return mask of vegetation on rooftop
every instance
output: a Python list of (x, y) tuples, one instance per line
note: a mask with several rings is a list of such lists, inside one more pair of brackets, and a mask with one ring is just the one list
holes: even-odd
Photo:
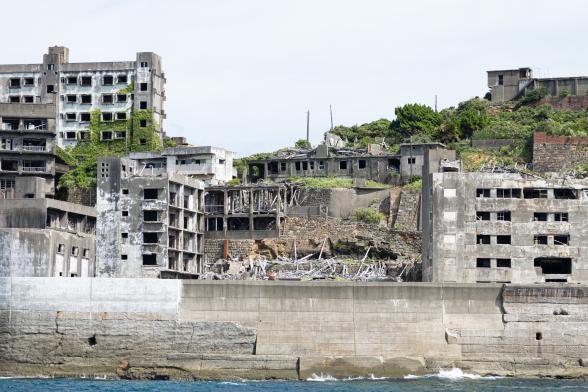
[[(353, 188), (353, 180), (348, 178), (330, 177), (290, 177), (287, 182), (295, 183), (299, 184), (304, 187), (317, 188)], [(390, 186), (388, 184), (384, 184), (369, 180), (366, 180), (365, 186), (369, 187), (382, 188), (386, 188)]]

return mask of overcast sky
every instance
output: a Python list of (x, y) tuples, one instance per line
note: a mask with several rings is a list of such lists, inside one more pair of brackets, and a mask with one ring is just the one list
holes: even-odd
[(316, 145), (330, 125), (329, 104), (333, 104), (334, 124), (353, 125), (394, 116), (394, 108), (405, 103), (422, 103), (433, 106), (436, 93), (440, 109), (486, 92), (486, 70), (533, 66), (536, 76), (588, 75), (588, 52), (586, 48), (588, 4), (585, 0), (442, 0), (354, 0), (242, 0), (156, 1), (136, 0), (30, 1), (2, 3), (3, 42), (0, 63), (40, 63), (48, 46), (61, 45), (70, 47), (70, 62), (134, 60), (136, 51), (152, 51), (161, 55), (167, 79), (165, 109), (168, 115), (164, 127), (168, 134), (186, 136), (191, 144), (225, 147), (244, 155), (290, 146), (306, 133), (306, 111), (310, 110), (311, 141)]

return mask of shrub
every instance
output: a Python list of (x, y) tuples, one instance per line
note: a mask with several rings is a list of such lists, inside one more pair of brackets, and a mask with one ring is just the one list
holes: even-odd
[(381, 222), (381, 221), (385, 219), (385, 215), (372, 209), (368, 208), (360, 208), (355, 210), (352, 216), (353, 220), (371, 224), (377, 224)]

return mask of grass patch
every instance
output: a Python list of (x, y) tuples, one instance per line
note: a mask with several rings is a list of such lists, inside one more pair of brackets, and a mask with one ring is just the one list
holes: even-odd
[[(313, 188), (353, 188), (353, 180), (348, 178), (326, 177), (289, 177), (288, 182), (301, 184), (301, 186)], [(368, 180), (365, 185), (369, 187), (387, 188), (390, 186), (387, 184), (379, 183), (379, 182)]]
[(371, 224), (377, 224), (381, 222), (381, 221), (385, 219), (385, 215), (372, 209), (368, 208), (357, 208), (352, 215), (353, 220)]

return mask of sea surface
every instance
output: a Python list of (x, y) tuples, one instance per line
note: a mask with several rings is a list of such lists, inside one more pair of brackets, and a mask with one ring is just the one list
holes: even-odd
[(496, 391), (534, 391), (538, 392), (557, 391), (588, 391), (588, 382), (580, 380), (532, 379), (522, 379), (487, 377), (482, 377), (465, 373), (458, 369), (453, 369), (426, 376), (408, 376), (401, 379), (346, 379), (338, 380), (326, 375), (315, 375), (306, 381), (243, 381), (223, 382), (201, 381), (130, 381), (86, 379), (50, 379), (28, 378), (0, 378), (0, 391), (22, 392), (37, 391), (81, 392), (90, 391), (108, 392), (117, 391), (140, 392), (203, 392), (207, 391), (236, 392), (268, 392), (272, 391), (287, 392), (293, 391), (316, 392), (334, 391), (339, 392), (358, 392), (362, 391), (385, 392), (405, 391), (409, 392), (432, 391), (475, 391), (479, 392)]

